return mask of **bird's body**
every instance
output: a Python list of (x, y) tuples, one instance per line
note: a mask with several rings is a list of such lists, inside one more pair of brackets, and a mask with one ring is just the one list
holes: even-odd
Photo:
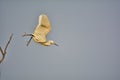
[(49, 46), (53, 44), (58, 45), (53, 41), (51, 40), (47, 41), (46, 36), (47, 38), (47, 34), (51, 31), (51, 27), (48, 17), (45, 15), (43, 14), (39, 16), (39, 23), (35, 29), (33, 33), (34, 34), (25, 34), (22, 36), (31, 36), (31, 38), (27, 44), (27, 46), (28, 46), (32, 38), (33, 38), (34, 41), (38, 43), (40, 43), (45, 46)]
[(47, 41), (46, 38), (47, 34), (50, 32), (51, 28), (50, 23), (47, 16), (45, 15), (40, 15), (39, 18), (39, 23), (35, 29), (33, 35), (34, 37), (33, 38), (35, 42), (41, 42), (42, 43)]

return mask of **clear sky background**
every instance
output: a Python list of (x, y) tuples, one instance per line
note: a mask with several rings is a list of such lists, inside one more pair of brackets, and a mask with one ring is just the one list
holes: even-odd
[[(102, 0), (96, 1), (90, 0), (92, 1), (70, 0), (65, 0), (67, 1), (61, 0), (20, 0), (0, 0), (0, 45), (3, 49), (8, 40), (11, 33), (15, 33), (14, 34), (13, 38), (7, 50), (7, 54), (2, 64), (0, 64), (0, 80), (120, 80), (120, 0)], [(31, 33), (33, 32), (38, 23), (38, 18), (40, 14), (44, 14), (48, 15), (50, 22), (51, 22), (52, 30), (48, 37), (49, 40), (53, 40), (60, 45), (59, 47), (55, 46), (46, 47), (36, 43), (32, 40), (28, 48), (26, 44), (30, 37), (22, 37), (23, 32)]]

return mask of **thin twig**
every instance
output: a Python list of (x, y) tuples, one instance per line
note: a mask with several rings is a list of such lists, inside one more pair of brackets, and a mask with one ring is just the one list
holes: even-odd
[(0, 50), (3, 56), (4, 53), (1, 47), (0, 46)]
[(4, 54), (6, 54), (6, 51), (9, 44), (12, 38), (13, 34), (14, 33), (12, 33), (7, 44), (6, 45), (4, 50)]
[(5, 57), (6, 52), (7, 48), (10, 43), (11, 40), (13, 36), (13, 33), (12, 33), (5, 47), (4, 52), (3, 51), (1, 47), (0, 46), (0, 50), (2, 54), (2, 59), (0, 59), (0, 64), (1, 64)]

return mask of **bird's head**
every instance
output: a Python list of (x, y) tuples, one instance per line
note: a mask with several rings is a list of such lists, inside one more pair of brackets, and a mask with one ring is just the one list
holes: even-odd
[(50, 45), (53, 45), (60, 46), (52, 40), (49, 40)]

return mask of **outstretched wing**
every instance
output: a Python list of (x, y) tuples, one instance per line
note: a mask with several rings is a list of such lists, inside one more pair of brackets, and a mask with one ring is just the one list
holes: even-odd
[(40, 15), (39, 18), (39, 23), (37, 27), (36, 27), (34, 32), (33, 35), (34, 35), (33, 39), (37, 42), (46, 42), (46, 37), (49, 32), (50, 32), (51, 28), (51, 26), (49, 20), (47, 16), (43, 14), (44, 15)]

